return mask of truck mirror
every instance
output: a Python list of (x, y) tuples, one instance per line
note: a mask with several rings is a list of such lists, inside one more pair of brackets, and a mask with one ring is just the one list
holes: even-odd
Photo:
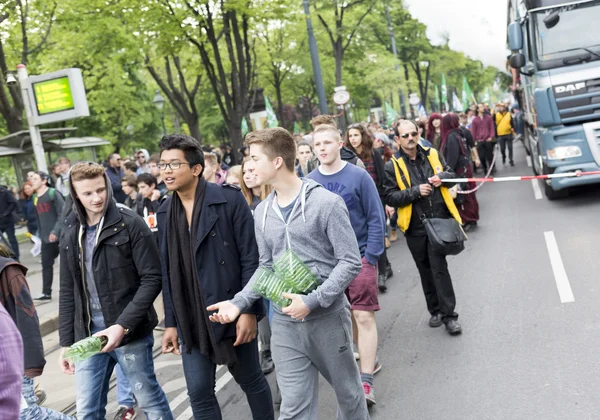
[(560, 19), (560, 14), (559, 10), (555, 10), (552, 12), (547, 16), (543, 19), (544, 24), (547, 29), (551, 29), (552, 28), (558, 24)]
[(514, 53), (510, 58), (510, 66), (518, 70), (525, 66), (526, 62), (525, 56), (521, 53)]
[(507, 30), (509, 44), (509, 48), (513, 51), (521, 50), (523, 47), (523, 37), (521, 25), (517, 22), (512, 22), (508, 27), (508, 32)]

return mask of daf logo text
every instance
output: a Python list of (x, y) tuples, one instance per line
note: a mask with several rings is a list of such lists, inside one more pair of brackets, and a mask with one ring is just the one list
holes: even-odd
[(578, 83), (555, 87), (555, 91), (558, 95), (559, 94), (567, 92), (574, 92), (583, 89), (585, 89), (586, 85), (586, 83), (584, 82), (580, 82)]

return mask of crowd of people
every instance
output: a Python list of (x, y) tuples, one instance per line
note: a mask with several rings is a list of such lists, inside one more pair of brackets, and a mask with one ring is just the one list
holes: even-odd
[[(154, 155), (141, 148), (131, 160), (113, 152), (103, 164), (59, 159), (52, 173), (30, 172), (17, 197), (6, 187), (0, 188), (0, 230), (9, 237), (0, 247), (0, 348), (11, 349), (10, 370), (0, 372), (0, 409), (23, 419), (69, 419), (65, 415), (40, 408), (33, 391), (33, 377), (41, 375), (45, 363), (37, 317), (26, 279), (26, 268), (20, 265), (14, 223), (20, 223), (41, 240), (43, 289), (35, 301), (52, 300), (53, 264), (60, 254), (59, 338), (63, 349), (59, 362), (62, 372), (75, 375), (78, 419), (105, 418), (108, 380), (116, 369), (118, 410), (115, 419), (132, 419), (140, 409), (150, 419), (173, 419), (168, 401), (156, 378), (152, 356), (153, 330), (160, 320), (152, 305), (162, 292), (164, 315), (163, 352), (181, 355), (191, 408), (195, 419), (221, 419), (221, 413), (215, 393), (216, 365), (225, 365), (246, 395), (253, 419), (274, 419), (277, 404), (280, 419), (317, 419), (319, 372), (335, 390), (339, 419), (368, 419), (368, 407), (376, 404), (374, 377), (384, 366), (377, 356), (378, 338), (375, 312), (380, 310), (379, 295), (387, 291), (387, 281), (394, 273), (387, 251), (402, 231), (419, 273), (431, 328), (443, 326), (453, 336), (463, 332), (456, 309), (456, 299), (445, 254), (433, 245), (426, 226), (428, 219), (454, 220), (466, 231), (478, 228), (479, 208), (473, 183), (452, 184), (442, 181), (471, 176), (479, 170), (488, 177), (499, 165), (494, 152), (499, 142), (503, 164), (514, 165), (512, 143), (519, 128), (503, 103), (492, 111), (482, 103), (461, 114), (432, 114), (428, 119), (398, 119), (390, 127), (375, 122), (351, 124), (341, 133), (333, 116), (319, 115), (311, 121), (312, 133), (293, 136), (282, 127), (260, 130), (247, 134), (244, 147), (235, 153), (229, 144), (217, 149), (201, 146), (191, 137), (177, 133), (162, 138)], [(292, 253), (311, 271), (320, 285), (307, 294), (283, 293), (287, 306), (264, 299), (254, 287), (262, 270), (271, 270)], [(64, 355), (72, 344), (89, 336), (104, 336), (108, 340), (100, 353), (75, 364)], [(272, 392), (264, 375), (276, 371), (276, 389)]]

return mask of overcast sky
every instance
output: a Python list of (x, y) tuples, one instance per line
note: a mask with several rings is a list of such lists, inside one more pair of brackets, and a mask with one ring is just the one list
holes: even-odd
[(413, 16), (428, 26), (427, 35), (434, 45), (442, 44), (442, 34), (447, 31), (450, 36), (450, 48), (463, 52), (472, 58), (481, 60), (485, 65), (492, 65), (501, 69), (505, 69), (506, 58), (509, 53), (506, 47), (507, 0), (404, 0), (404, 3)]

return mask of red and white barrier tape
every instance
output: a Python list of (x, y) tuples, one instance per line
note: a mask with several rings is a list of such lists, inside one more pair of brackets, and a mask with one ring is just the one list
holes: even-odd
[(585, 176), (592, 175), (600, 175), (600, 171), (589, 171), (587, 172), (577, 171), (575, 172), (569, 172), (565, 173), (530, 176), (516, 176), (489, 178), (490, 177), (482, 178), (463, 178), (445, 179), (441, 182), (450, 183), (459, 183), (474, 182), (478, 183), (495, 182), (500, 182), (523, 181), (538, 179), (545, 179), (564, 178)]

